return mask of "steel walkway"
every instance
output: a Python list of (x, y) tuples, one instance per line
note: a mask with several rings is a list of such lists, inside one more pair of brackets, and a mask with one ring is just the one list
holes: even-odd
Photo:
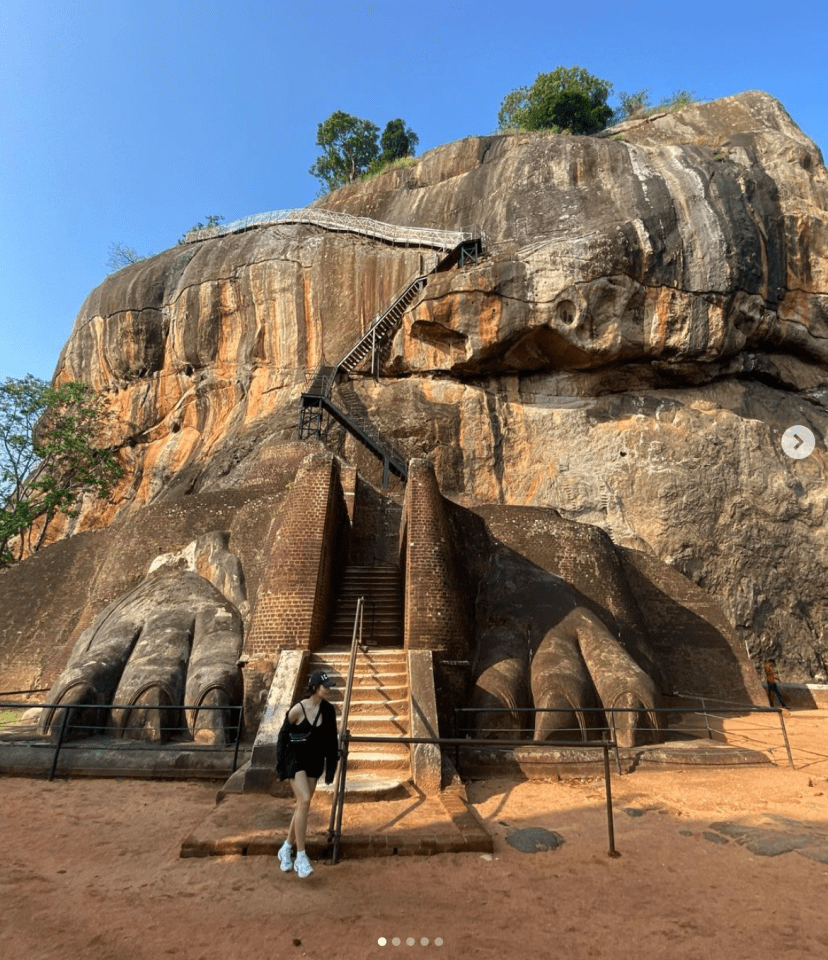
[[(332, 421), (336, 421), (352, 434), (383, 462), (383, 488), (387, 487), (390, 473), (394, 473), (403, 480), (407, 480), (407, 457), (398, 451), (376, 431), (365, 413), (358, 413), (334, 402), (332, 396), (335, 385), (346, 379), (370, 356), (371, 372), (375, 379), (379, 379), (381, 347), (397, 330), (405, 313), (416, 301), (426, 286), (429, 276), (455, 259), (461, 266), (468, 262), (477, 263), (482, 249), (482, 235), (477, 231), (427, 231), (430, 238), (425, 244), (436, 246), (438, 250), (433, 268), (424, 273), (417, 273), (407, 281), (389, 303), (375, 317), (366, 331), (334, 366), (321, 364), (311, 377), (300, 399), (299, 438), (326, 438)], [(413, 243), (413, 237), (422, 237), (425, 232), (417, 228), (391, 228), (405, 232)], [(392, 226), (358, 218), (348, 218), (369, 224), (372, 231)]]
[(397, 225), (371, 219), (311, 208), (295, 208), (257, 214), (225, 224), (190, 232), (185, 236), (185, 243), (199, 242), (225, 235), (243, 232), (257, 227), (275, 224), (306, 224), (320, 227), (328, 231), (352, 233), (397, 245), (429, 247), (441, 251), (453, 251), (465, 242), (479, 239), (479, 232), (472, 228), (456, 231), (450, 231)]

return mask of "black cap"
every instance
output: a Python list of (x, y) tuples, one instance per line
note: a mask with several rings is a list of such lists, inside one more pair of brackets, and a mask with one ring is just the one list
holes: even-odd
[(315, 688), (321, 685), (323, 685), (328, 688), (332, 688), (336, 687), (336, 682), (323, 670), (316, 670), (311, 675), (308, 682), (308, 686), (311, 688)]

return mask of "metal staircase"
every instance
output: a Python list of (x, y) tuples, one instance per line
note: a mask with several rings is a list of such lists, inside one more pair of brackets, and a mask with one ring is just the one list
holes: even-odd
[(470, 234), (454, 234), (455, 245), (449, 249), (443, 248), (435, 258), (435, 266), (427, 273), (420, 273), (409, 279), (386, 307), (378, 313), (367, 330), (335, 365), (321, 364), (311, 377), (300, 399), (299, 440), (314, 437), (325, 440), (333, 420), (338, 422), (383, 462), (383, 489), (387, 488), (391, 472), (403, 480), (407, 480), (407, 457), (397, 451), (377, 432), (364, 412), (345, 409), (331, 399), (334, 387), (339, 381), (346, 380), (370, 355), (372, 376), (379, 379), (381, 347), (396, 331), (404, 315), (424, 290), (429, 275), (455, 257), (461, 265), (478, 260), (482, 245), (481, 237)]
[(337, 422), (359, 440), (374, 455), (383, 462), (383, 489), (387, 489), (391, 472), (406, 482), (408, 458), (393, 447), (375, 428), (365, 413), (360, 411), (344, 409), (330, 398), (336, 368), (320, 367), (316, 371), (300, 401), (299, 439), (314, 437), (325, 440), (333, 422)]
[(348, 353), (342, 359), (337, 366), (339, 376), (351, 374), (370, 353), (371, 356), (371, 371), (376, 380), (379, 376), (379, 348), (383, 341), (395, 332), (409, 306), (417, 299), (427, 282), (427, 275), (418, 275), (409, 281), (388, 307), (377, 316), (367, 331)]

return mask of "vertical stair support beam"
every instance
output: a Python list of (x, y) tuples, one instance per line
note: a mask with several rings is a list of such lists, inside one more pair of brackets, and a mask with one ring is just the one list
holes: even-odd
[(481, 250), (481, 242), (479, 238), (469, 241), (465, 241), (460, 245), (459, 258), (459, 266), (462, 267), (468, 263), (475, 265), (478, 263)]
[(349, 733), (348, 724), (357, 653), (358, 648), (364, 650), (363, 641), (364, 597), (359, 597), (357, 603), (345, 690), (340, 721), (339, 741), (340, 761), (337, 767), (333, 789), (333, 801), (331, 809), (327, 841), (329, 843), (334, 842), (334, 854), (333, 859), (335, 864), (341, 832), (342, 810), (344, 799), (347, 770), (348, 739)]
[(440, 492), (433, 465), (429, 460), (415, 458), (410, 460), (401, 535), (402, 550), (401, 565), (405, 571), (405, 616), (404, 641), (406, 650), (429, 650), (433, 652), (436, 689), (442, 694), (438, 709), (441, 730), (446, 734), (451, 729), (452, 708), (466, 699), (470, 645), (468, 608), (456, 571), (456, 554), (443, 498)]
[(375, 324), (372, 330), (372, 358), (371, 365), (372, 375), (375, 381), (379, 381), (379, 367), (377, 349), (377, 329)]

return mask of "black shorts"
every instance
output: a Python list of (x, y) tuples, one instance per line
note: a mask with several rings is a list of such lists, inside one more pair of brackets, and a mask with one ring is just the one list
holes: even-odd
[(318, 751), (313, 749), (309, 749), (301, 744), (293, 744), (296, 760), (292, 766), (294, 771), (304, 770), (308, 778), (318, 780), (322, 775), (324, 770), (325, 762), (324, 756), (320, 755)]

